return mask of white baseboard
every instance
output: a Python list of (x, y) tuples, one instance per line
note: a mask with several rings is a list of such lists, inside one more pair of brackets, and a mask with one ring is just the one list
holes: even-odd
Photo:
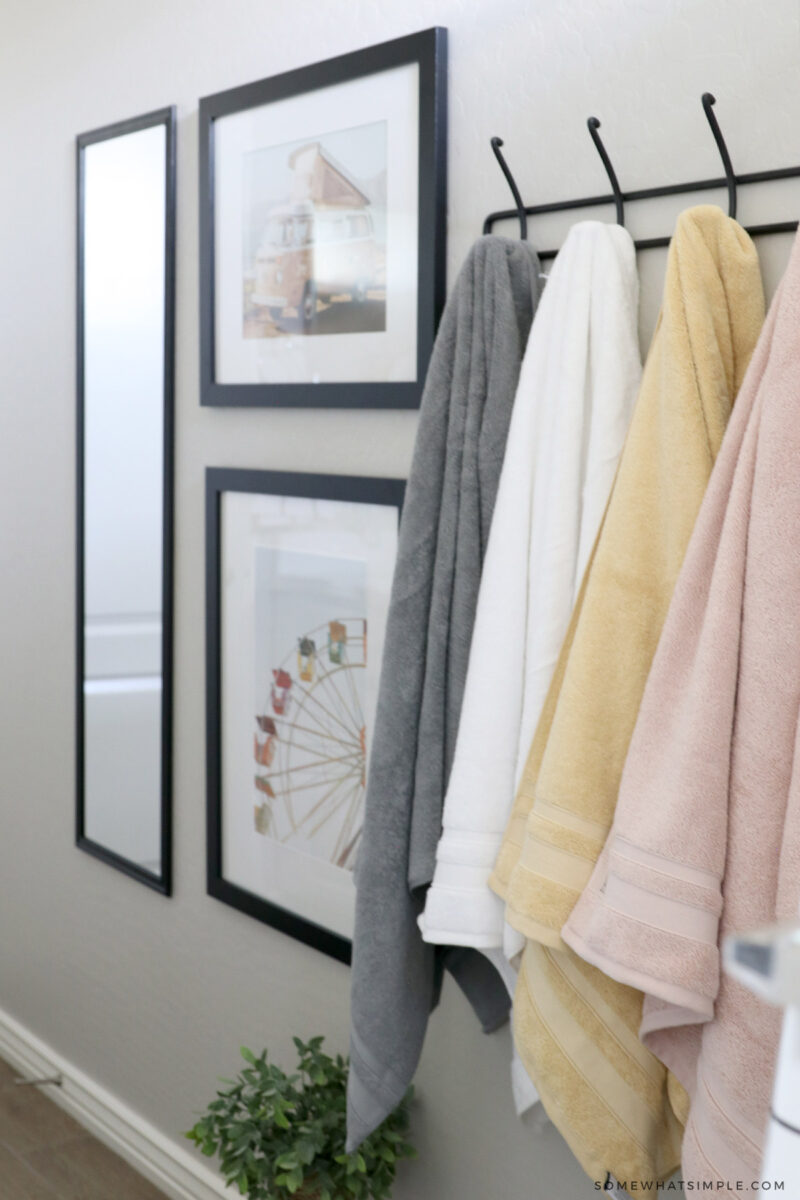
[(0, 1009), (0, 1056), (24, 1076), (34, 1078), (61, 1074), (63, 1086), (49, 1086), (43, 1089), (49, 1097), (89, 1131), (173, 1200), (231, 1200), (232, 1192), (224, 1187), (223, 1181), (180, 1145), (172, 1141), (132, 1109), (58, 1054), (15, 1019)]

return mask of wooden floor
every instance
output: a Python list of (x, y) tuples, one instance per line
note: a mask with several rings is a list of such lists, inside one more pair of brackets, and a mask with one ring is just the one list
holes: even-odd
[(120, 1159), (94, 1138), (37, 1088), (14, 1086), (15, 1072), (0, 1059), (0, 1200), (164, 1200), (164, 1196)]

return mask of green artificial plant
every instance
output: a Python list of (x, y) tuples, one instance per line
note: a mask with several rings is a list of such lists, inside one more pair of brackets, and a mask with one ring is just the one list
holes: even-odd
[(299, 1059), (297, 1074), (288, 1075), (262, 1053), (257, 1057), (244, 1046), (240, 1049), (247, 1066), (221, 1090), (186, 1136), (208, 1157), (219, 1156), (221, 1172), (228, 1185), (236, 1185), (241, 1194), (255, 1200), (380, 1200), (390, 1197), (398, 1160), (416, 1154), (407, 1139), (409, 1094), (391, 1114), (353, 1153), (345, 1153), (347, 1062), (341, 1055), (332, 1058), (322, 1051), (323, 1037), (314, 1037), (307, 1044), (294, 1037)]

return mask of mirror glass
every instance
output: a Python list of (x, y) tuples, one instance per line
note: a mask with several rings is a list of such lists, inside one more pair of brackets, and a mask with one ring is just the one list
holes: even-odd
[(162, 890), (169, 890), (169, 731), (170, 727), (173, 263), (174, 231), (173, 113), (167, 110), (78, 138), (78, 418), (78, 845)]

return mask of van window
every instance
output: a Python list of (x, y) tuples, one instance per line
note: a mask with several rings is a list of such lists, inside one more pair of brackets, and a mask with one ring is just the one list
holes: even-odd
[(349, 217), (349, 236), (353, 238), (360, 238), (369, 236), (370, 232), (370, 223), (368, 217), (364, 214), (358, 214)]
[(318, 219), (318, 229), (317, 240), (321, 242), (333, 242), (343, 240), (346, 236), (346, 230), (344, 218), (339, 217), (324, 217)]
[(286, 244), (288, 240), (288, 231), (287, 227), (288, 223), (285, 218), (273, 218), (267, 224), (264, 236), (264, 242), (269, 245), (276, 246), (281, 246)]
[(298, 217), (294, 219), (294, 245), (299, 246), (307, 245), (311, 239), (311, 221), (310, 217)]

